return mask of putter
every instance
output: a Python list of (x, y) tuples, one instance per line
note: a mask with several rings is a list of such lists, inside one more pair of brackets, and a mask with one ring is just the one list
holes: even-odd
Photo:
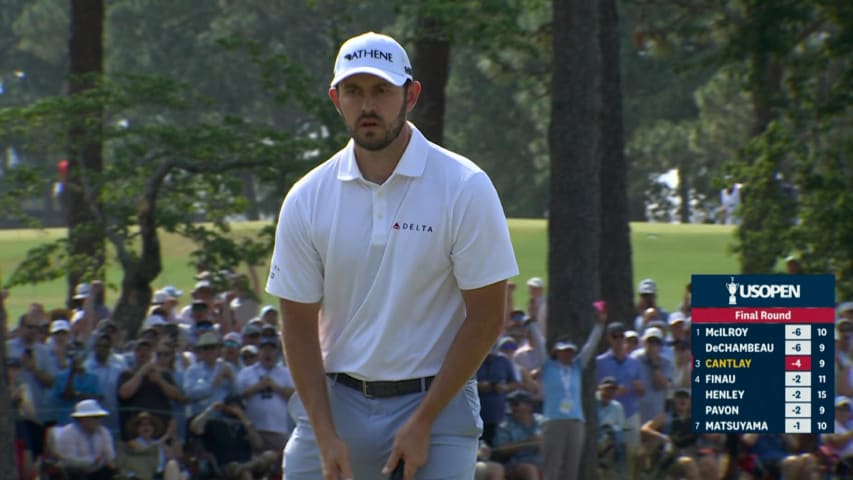
[(404, 462), (401, 458), (395, 468), (390, 475), (389, 480), (403, 480), (404, 468)]

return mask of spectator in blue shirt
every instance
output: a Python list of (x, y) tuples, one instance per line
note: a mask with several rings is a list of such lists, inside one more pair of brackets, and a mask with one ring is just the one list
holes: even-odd
[(78, 352), (69, 359), (70, 368), (59, 373), (56, 377), (52, 398), (52, 404), (55, 410), (55, 416), (58, 424), (63, 425), (70, 423), (70, 416), (78, 402), (89, 399), (101, 400), (101, 392), (98, 377), (86, 371), (84, 367), (85, 356), (84, 352)]
[(498, 426), (504, 419), (506, 412), (506, 394), (516, 389), (518, 385), (512, 362), (505, 357), (492, 351), (486, 357), (477, 371), (478, 390), (481, 406), (480, 415), (484, 423), (482, 439), (489, 444), (493, 444), (495, 432)]
[(500, 424), (495, 436), (495, 447), (493, 451), (501, 458), (505, 459), (508, 477), (518, 480), (538, 480), (542, 477), (541, 472), (543, 464), (542, 448), (543, 438), (543, 416), (533, 412), (534, 400), (530, 395), (523, 391), (517, 391), (510, 395), (509, 402), (511, 409), (511, 415)]
[(645, 394), (646, 388), (642, 380), (641, 366), (639, 360), (628, 355), (624, 337), (625, 328), (622, 323), (616, 322), (610, 324), (607, 328), (607, 339), (610, 349), (596, 358), (596, 370), (597, 382), (608, 376), (616, 378), (617, 383), (616, 398), (623, 407), (626, 419), (626, 427), (625, 436), (628, 460), (629, 478), (633, 478), (639, 461), (640, 438), (639, 433), (641, 424), (638, 408), (638, 399)]
[(218, 336), (212, 332), (207, 332), (202, 335), (195, 347), (197, 361), (187, 369), (184, 375), (184, 394), (190, 402), (187, 408), (187, 418), (189, 419), (205, 410), (208, 406), (215, 402), (221, 402), (230, 394), (235, 393), (235, 384), (236, 376), (234, 371), (228, 363), (219, 358), (220, 342)]
[(602, 310), (596, 313), (596, 322), (580, 353), (577, 355), (577, 346), (567, 338), (561, 338), (554, 345), (549, 358), (545, 348), (545, 341), (538, 322), (530, 322), (531, 341), (538, 354), (541, 367), (540, 380), (544, 394), (544, 403), (543, 410), (545, 418), (544, 435), (545, 439), (544, 470), (546, 479), (556, 478), (570, 480), (577, 478), (584, 438), (584, 427), (585, 417), (582, 408), (582, 378), (584, 367), (589, 364), (602, 334), (607, 316)]

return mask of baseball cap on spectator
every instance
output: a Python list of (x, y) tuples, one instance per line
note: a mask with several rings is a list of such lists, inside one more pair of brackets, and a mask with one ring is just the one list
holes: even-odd
[(164, 318), (160, 315), (151, 315), (146, 318), (143, 323), (143, 329), (148, 329), (156, 327), (165, 325), (167, 323)]
[(368, 32), (349, 39), (341, 45), (335, 63), (333, 77), (330, 86), (334, 89), (343, 79), (356, 74), (370, 74), (381, 78), (396, 86), (403, 86), (406, 82), (412, 80), (412, 67), (407, 54), (403, 47), (391, 37), (373, 32)]
[(646, 324), (646, 328), (657, 328), (663, 330), (667, 329), (667, 322), (663, 321), (664, 320), (654, 319), (656, 320), (649, 321), (647, 325)]
[(266, 337), (262, 339), (261, 340), (259, 345), (260, 347), (271, 346), (275, 348), (278, 348), (279, 343), (277, 339), (272, 337)]
[(625, 333), (625, 325), (620, 322), (613, 322), (608, 325), (606, 330), (608, 335), (621, 334)]
[(169, 285), (160, 290), (162, 291), (168, 295), (172, 297), (177, 298), (181, 297), (183, 293), (184, 292), (171, 285)]
[(265, 305), (260, 311), (259, 317), (262, 318), (268, 313), (273, 312), (278, 313), (277, 309), (271, 305)]
[(849, 407), (851, 405), (851, 401), (849, 397), (841, 395), (835, 397), (835, 407), (837, 408), (841, 407), (845, 405)]
[(278, 331), (275, 325), (267, 324), (266, 323), (260, 327), (261, 334), (264, 335), (277, 335)]
[(216, 333), (212, 332), (207, 332), (202, 334), (198, 340), (195, 345), (196, 348), (202, 348), (212, 346), (220, 346), (220, 341)]
[(660, 328), (655, 327), (651, 327), (646, 329), (641, 340), (646, 341), (650, 339), (656, 339), (660, 341), (664, 340), (663, 339), (663, 333)]
[(497, 345), (498, 349), (501, 350), (505, 348), (512, 349), (517, 348), (517, 344), (514, 338), (510, 336), (503, 336), (498, 340)]
[(637, 290), (639, 294), (657, 294), (657, 289), (656, 284), (654, 280), (650, 278), (646, 278), (641, 281), (638, 285)]
[(201, 290), (205, 289), (212, 290), (212, 286), (209, 280), (200, 280), (195, 283), (195, 285), (193, 290), (193, 294)]
[(525, 402), (531, 405), (535, 403), (533, 398), (530, 394), (523, 390), (517, 390), (507, 395), (507, 399), (510, 404), (517, 404), (523, 402)]
[(676, 311), (669, 314), (668, 319), (670, 325), (673, 325), (677, 323), (684, 323), (686, 322), (686, 318), (684, 314), (680, 311)]
[(242, 336), (244, 337), (254, 335), (261, 335), (261, 330), (259, 326), (255, 324), (250, 323), (245, 325), (242, 331)]
[(91, 285), (87, 283), (79, 283), (75, 289), (75, 294), (72, 298), (76, 300), (84, 299), (88, 298), (91, 292)]
[(837, 316), (841, 316), (842, 314), (847, 313), (853, 312), (853, 302), (849, 301), (847, 301), (839, 304), (836, 310), (836, 314)]
[(533, 277), (529, 279), (528, 278), (527, 283), (526, 283), (528, 287), (541, 288), (545, 287), (544, 286), (544, 282), (542, 278), (538, 277)]
[(240, 350), (240, 355), (243, 356), (249, 356), (258, 355), (258, 348), (254, 345), (245, 345), (247, 346), (243, 346)]
[(63, 331), (70, 332), (70, 323), (66, 320), (54, 320), (50, 325), (50, 334), (54, 334)]
[(617, 388), (618, 384), (617, 380), (611, 376), (605, 376), (600, 380), (598, 387), (601, 388)]
[(154, 305), (161, 305), (168, 301), (170, 297), (167, 293), (161, 290), (159, 290), (153, 293), (151, 304)]
[(674, 389), (674, 396), (677, 397), (681, 396), (682, 397), (688, 397), (688, 399), (691, 395), (690, 390), (686, 388), (682, 387)]
[(639, 339), (639, 335), (637, 331), (633, 330), (626, 330), (624, 333), (625, 338), (628, 339)]
[(553, 349), (554, 351), (558, 351), (573, 350), (577, 351), (577, 347), (576, 344), (568, 340), (562, 340), (555, 343)]
[(236, 332), (230, 332), (223, 336), (223, 343), (228, 344), (229, 342), (236, 343), (238, 347), (242, 342), (242, 338), (240, 334)]
[(526, 322), (529, 318), (525, 311), (520, 309), (516, 309), (511, 312), (510, 317), (513, 321), (521, 323)]

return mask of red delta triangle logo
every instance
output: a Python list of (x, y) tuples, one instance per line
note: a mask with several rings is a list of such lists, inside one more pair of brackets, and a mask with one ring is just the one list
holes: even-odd
[(399, 230), (400, 228), (400, 224), (395, 222), (392, 228), (395, 230)]

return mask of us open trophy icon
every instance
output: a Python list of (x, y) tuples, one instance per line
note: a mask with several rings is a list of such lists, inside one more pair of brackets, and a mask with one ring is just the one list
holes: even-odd
[(736, 298), (735, 294), (737, 290), (738, 283), (734, 282), (733, 276), (729, 278), (731, 278), (731, 282), (725, 284), (726, 287), (729, 293), (729, 302), (728, 300), (729, 305), (736, 305)]

